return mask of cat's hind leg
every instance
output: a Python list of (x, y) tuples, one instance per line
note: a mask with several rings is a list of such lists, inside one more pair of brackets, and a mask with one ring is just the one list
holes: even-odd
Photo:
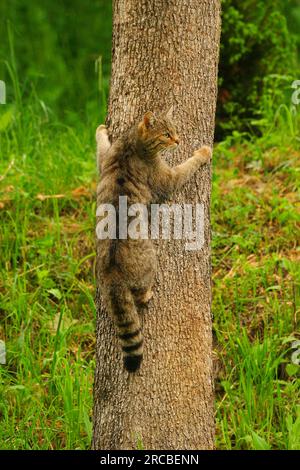
[(111, 146), (110, 140), (109, 140), (107, 127), (104, 125), (99, 125), (96, 131), (97, 153), (97, 168), (99, 173), (102, 169), (102, 165), (105, 154), (107, 153)]

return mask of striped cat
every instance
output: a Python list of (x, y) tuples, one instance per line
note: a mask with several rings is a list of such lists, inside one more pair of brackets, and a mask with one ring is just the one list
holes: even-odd
[[(183, 163), (173, 168), (169, 167), (161, 157), (163, 151), (176, 149), (179, 143), (179, 139), (169, 113), (157, 117), (151, 112), (147, 112), (139, 123), (111, 144), (109, 140), (106, 127), (102, 125), (98, 127), (96, 134), (97, 148), (97, 163), (101, 178), (97, 190), (97, 205), (112, 203), (118, 212), (119, 196), (127, 196), (128, 206), (135, 203), (149, 204), (167, 199), (188, 181), (198, 168), (210, 161), (211, 149), (205, 145), (194, 152), (193, 156)], [(117, 229), (117, 239), (98, 240), (97, 272), (101, 290), (106, 307), (113, 317), (123, 354), (125, 368), (131, 373), (139, 369), (143, 353), (143, 338), (138, 311), (139, 307), (148, 303), (152, 296), (152, 290), (156, 269), (156, 256), (151, 240), (135, 239), (118, 239), (118, 226)]]

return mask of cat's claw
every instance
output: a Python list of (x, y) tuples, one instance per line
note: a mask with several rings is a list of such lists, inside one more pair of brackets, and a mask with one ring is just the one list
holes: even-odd
[(212, 154), (212, 149), (208, 146), (205, 145), (198, 149), (194, 151), (194, 156), (200, 159), (203, 164), (207, 163), (210, 161)]

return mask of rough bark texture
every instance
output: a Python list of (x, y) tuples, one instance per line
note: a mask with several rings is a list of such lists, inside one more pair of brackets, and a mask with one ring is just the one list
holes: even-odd
[[(144, 449), (212, 449), (214, 444), (214, 416), (212, 371), (210, 217), (209, 213), (211, 182), (211, 168), (206, 165), (176, 198), (176, 202), (194, 203), (201, 202), (205, 205), (205, 246), (199, 251), (185, 251), (183, 241), (158, 241), (157, 246), (159, 265), (154, 298), (143, 315), (144, 347), (144, 360), (140, 371), (132, 376), (123, 370), (121, 356), (112, 321), (105, 311), (98, 294), (96, 299), (98, 311), (97, 333), (96, 368), (94, 391), (94, 449), (137, 449), (140, 442)], [(112, 72), (108, 118), (107, 123), (113, 139), (148, 110), (159, 111), (174, 105), (174, 116), (181, 139), (180, 147), (170, 158), (169, 164), (175, 165), (192, 155), (192, 151), (203, 144), (212, 145), (213, 141), (220, 28), (220, 0), (114, 0)]]

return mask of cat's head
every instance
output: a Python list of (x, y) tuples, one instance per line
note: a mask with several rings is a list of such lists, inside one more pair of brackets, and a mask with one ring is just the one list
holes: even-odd
[(179, 138), (172, 120), (172, 108), (167, 113), (157, 116), (152, 112), (147, 112), (143, 117), (142, 121), (139, 123), (138, 128), (139, 140), (147, 154), (151, 156), (166, 150), (174, 150), (179, 144)]

